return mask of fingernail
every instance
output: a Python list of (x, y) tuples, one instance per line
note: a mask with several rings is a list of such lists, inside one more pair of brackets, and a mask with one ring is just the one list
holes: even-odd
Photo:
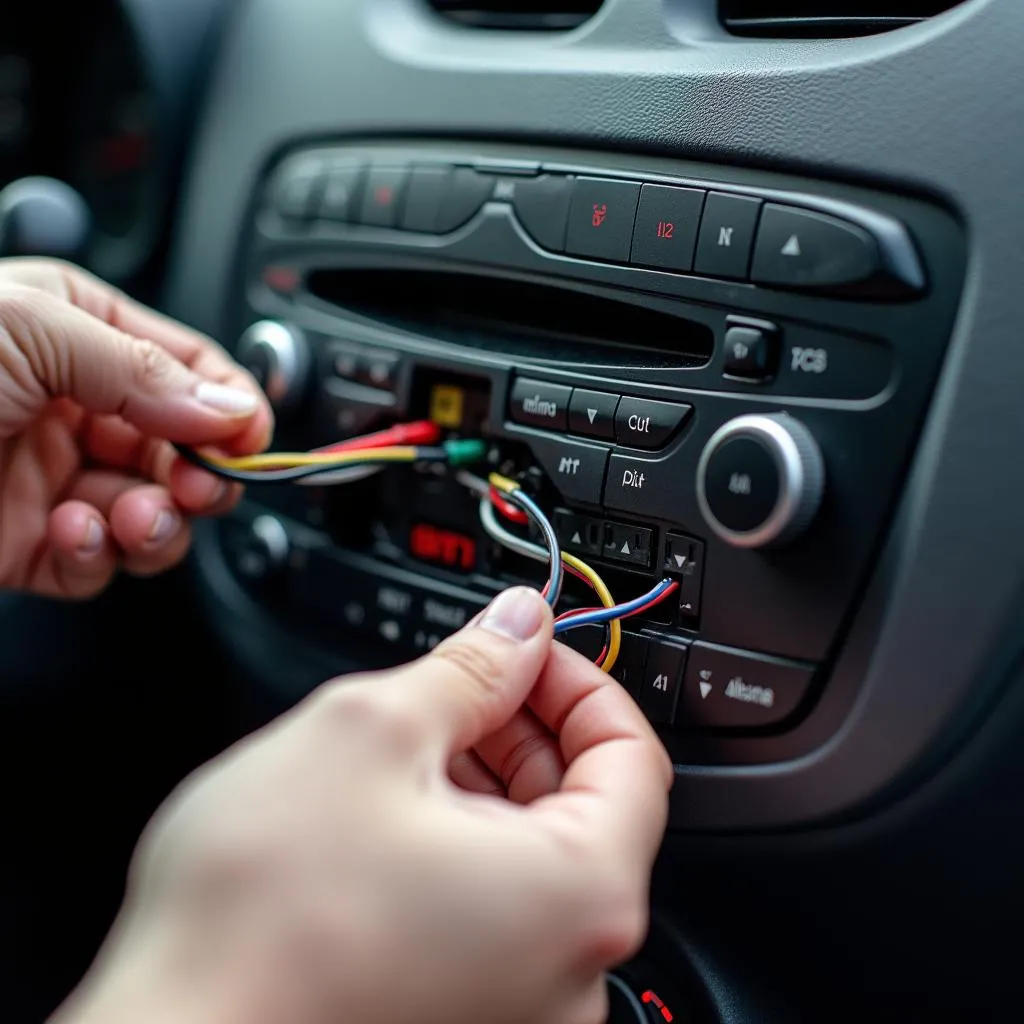
[(252, 392), (207, 381), (199, 382), (195, 390), (195, 398), (203, 404), (219, 412), (234, 416), (242, 416), (254, 413), (259, 405), (259, 400)]
[(538, 593), (528, 588), (519, 587), (508, 590), (499, 595), (491, 604), (480, 621), (479, 627), (519, 642), (526, 641), (538, 633), (545, 619), (544, 602)]
[(177, 515), (168, 510), (164, 509), (157, 516), (154, 522), (148, 538), (149, 543), (156, 545), (161, 544), (167, 540), (177, 531), (180, 521)]
[(105, 539), (104, 530), (98, 520), (90, 518), (83, 536), (83, 540), (78, 549), (79, 556), (92, 557), (96, 555), (102, 550)]

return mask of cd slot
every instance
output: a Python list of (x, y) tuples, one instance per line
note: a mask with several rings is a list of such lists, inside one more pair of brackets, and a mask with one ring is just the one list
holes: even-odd
[(392, 327), (433, 339), (560, 365), (696, 369), (707, 364), (714, 352), (714, 333), (709, 326), (655, 307), (661, 300), (646, 300), (640, 295), (618, 298), (547, 284), (478, 274), (437, 271), (321, 269), (306, 276), (307, 295), (334, 308)]

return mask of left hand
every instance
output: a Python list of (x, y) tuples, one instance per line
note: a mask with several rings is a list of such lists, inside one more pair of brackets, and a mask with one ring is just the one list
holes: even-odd
[(0, 588), (25, 590), (48, 596), (80, 598), (102, 591), (120, 567), (135, 575), (151, 575), (172, 567), (185, 556), (190, 542), (189, 515), (223, 513), (238, 500), (239, 490), (178, 459), (169, 441), (216, 446), (231, 454), (250, 454), (266, 448), (272, 432), (272, 413), (256, 382), (212, 341), (136, 303), (78, 268), (52, 260), (0, 259)]

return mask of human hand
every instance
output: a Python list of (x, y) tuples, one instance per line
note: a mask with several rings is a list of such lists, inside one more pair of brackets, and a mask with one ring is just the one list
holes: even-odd
[(517, 588), (502, 595), (483, 616), (422, 660), (399, 669), (328, 684), (297, 708), (194, 775), (159, 813), (137, 851), (122, 916), (91, 974), (52, 1024), (159, 1024), (187, 1020), (193, 1024), (338, 1024), (478, 1024), (602, 1024), (606, 1010), (603, 972), (632, 955), (646, 934), (649, 878), (666, 821), (671, 765), (654, 733), (624, 689), (570, 649), (552, 642), (552, 615), (537, 593)]
[(272, 428), (271, 412), (255, 381), (210, 340), (130, 300), (97, 279), (70, 265), (50, 260), (0, 259), (0, 589), (19, 589), (56, 597), (86, 597), (104, 589), (119, 567), (140, 576), (169, 569), (187, 553), (190, 537), (186, 515), (226, 512), (240, 492), (177, 458), (169, 441), (219, 447), (232, 454), (254, 453), (268, 444)]

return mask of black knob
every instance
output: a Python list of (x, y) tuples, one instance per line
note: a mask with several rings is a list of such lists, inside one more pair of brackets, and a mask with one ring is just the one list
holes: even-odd
[(808, 428), (787, 414), (741, 416), (725, 424), (709, 439), (699, 463), (697, 475), (697, 498), (703, 515), (710, 528), (727, 543), (740, 548), (760, 548), (791, 542), (809, 527), (820, 507), (825, 485), (825, 470), (820, 448)]
[(85, 200), (74, 188), (56, 179), (44, 177), (30, 177), (13, 181), (0, 192), (0, 256), (48, 256), (81, 262), (87, 248), (91, 226), (91, 215)]
[(278, 519), (270, 515), (261, 515), (253, 520), (244, 535), (238, 541), (233, 554), (237, 571), (244, 577), (255, 582), (265, 581), (286, 565), (291, 547), (287, 531)]
[(309, 377), (311, 361), (308, 343), (302, 329), (276, 321), (264, 320), (253, 324), (243, 333), (237, 345), (235, 354), (239, 363), (251, 372), (265, 392), (273, 407), (279, 412), (286, 412), (299, 404), (304, 396)]

